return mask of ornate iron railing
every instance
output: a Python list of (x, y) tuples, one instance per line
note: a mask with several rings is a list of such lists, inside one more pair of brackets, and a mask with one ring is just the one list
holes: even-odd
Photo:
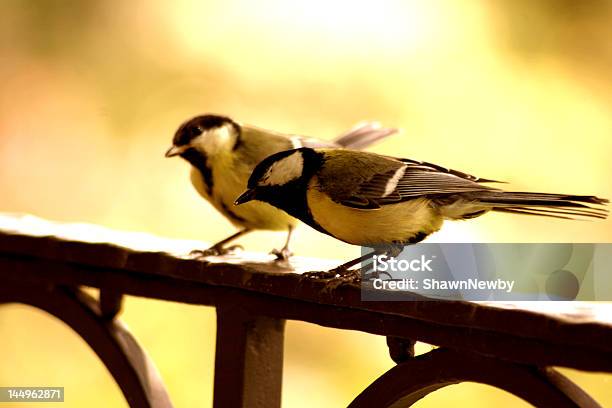
[[(24, 303), (44, 310), (65, 322), (89, 344), (110, 371), (131, 407), (168, 407), (172, 405), (159, 376), (143, 350), (116, 317), (124, 294), (217, 307), (217, 336), (214, 390), (214, 407), (280, 407), (282, 376), (284, 321), (288, 319), (309, 322), (332, 328), (356, 330), (387, 337), (390, 353), (397, 365), (382, 375), (353, 400), (350, 407), (406, 407), (429, 393), (446, 385), (469, 381), (491, 385), (507, 391), (537, 406), (574, 407), (599, 406), (590, 396), (551, 366), (561, 366), (590, 371), (612, 372), (612, 317), (593, 307), (574, 307), (570, 304), (491, 304), (455, 301), (361, 302), (359, 285), (309, 279), (301, 276), (301, 272), (328, 267), (315, 260), (301, 260), (291, 272), (262, 258), (245, 258), (204, 262), (170, 254), (187, 252), (177, 241), (159, 239), (141, 234), (120, 233), (93, 226), (57, 224), (30, 217), (0, 215), (0, 303)], [(439, 347), (427, 353), (414, 357), (414, 341), (422, 341)], [(100, 288), (100, 299), (94, 299), (81, 290), (81, 286)]]

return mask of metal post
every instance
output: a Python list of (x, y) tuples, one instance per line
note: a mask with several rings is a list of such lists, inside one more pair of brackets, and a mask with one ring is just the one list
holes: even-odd
[(284, 332), (285, 320), (260, 316), (254, 316), (238, 306), (230, 305), (217, 307), (217, 330), (214, 393), (214, 408), (272, 408), (281, 406), (282, 373)]

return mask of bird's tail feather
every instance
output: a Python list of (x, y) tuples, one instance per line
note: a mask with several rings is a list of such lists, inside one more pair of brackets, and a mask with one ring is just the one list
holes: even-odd
[(398, 132), (398, 129), (392, 128), (384, 128), (377, 122), (362, 122), (337, 137), (334, 142), (343, 147), (353, 149), (362, 149)]
[(605, 219), (608, 215), (609, 211), (607, 209), (591, 206), (595, 205), (599, 206), (608, 204), (609, 200), (593, 196), (587, 196), (541, 193), (492, 191), (480, 193), (477, 199), (480, 203), (490, 205), (493, 211), (510, 213), (534, 215), (568, 219), (576, 219), (573, 217), (581, 217)]

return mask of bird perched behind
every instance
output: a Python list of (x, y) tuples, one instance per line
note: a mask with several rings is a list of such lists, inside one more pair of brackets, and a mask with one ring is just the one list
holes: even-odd
[(297, 222), (294, 218), (266, 203), (255, 202), (239, 207), (233, 207), (233, 201), (246, 188), (248, 179), (257, 163), (274, 153), (302, 146), (317, 147), (341, 147), (359, 149), (397, 132), (396, 129), (382, 128), (376, 123), (362, 123), (349, 130), (332, 141), (326, 141), (305, 137), (284, 134), (248, 125), (243, 125), (225, 116), (207, 114), (195, 117), (182, 124), (175, 133), (172, 146), (166, 153), (166, 157), (180, 156), (191, 164), (191, 182), (199, 194), (208, 201), (233, 224), (241, 230), (218, 243), (205, 251), (192, 251), (200, 256), (221, 255), (233, 250), (237, 246), (225, 247), (228, 243), (245, 234), (254, 230), (288, 230), (287, 241), (282, 249), (271, 251), (280, 259), (286, 259), (290, 256), (289, 245), (291, 234)]
[[(591, 196), (506, 191), (483, 184), (495, 181), (475, 177), (468, 174), (428, 163), (351, 150), (299, 148), (272, 155), (257, 165), (248, 181), (248, 189), (234, 201), (237, 205), (256, 200), (269, 203), (295, 217), (319, 231), (351, 244), (376, 248), (378, 252), (385, 252), (396, 257), (405, 245), (416, 243), (441, 228), (444, 220), (472, 219), (490, 211), (564, 218), (579, 216), (605, 219), (608, 211), (587, 204), (604, 205), (608, 200)], [(339, 267), (344, 270), (368, 258), (364, 255)]]

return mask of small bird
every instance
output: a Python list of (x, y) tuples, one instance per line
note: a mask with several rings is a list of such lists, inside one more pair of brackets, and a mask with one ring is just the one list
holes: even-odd
[(249, 179), (246, 191), (235, 200), (236, 206), (254, 200), (269, 203), (295, 217), (317, 230), (347, 243), (374, 248), (374, 252), (343, 264), (335, 270), (342, 275), (349, 268), (371, 257), (375, 253), (384, 253), (396, 257), (405, 245), (417, 243), (441, 228), (444, 220), (459, 220), (475, 218), (491, 211), (572, 219), (576, 216), (606, 219), (607, 209), (589, 206), (607, 204), (608, 200), (592, 196), (506, 191), (486, 185), (498, 181), (484, 179), (429, 163), (359, 151), (335, 149), (316, 149), (304, 147), (273, 154), (257, 165)]
[(256, 202), (234, 208), (232, 204), (235, 198), (246, 188), (248, 179), (257, 163), (274, 153), (302, 146), (317, 147), (331, 147), (361, 149), (397, 132), (397, 129), (383, 128), (376, 122), (364, 122), (345, 132), (331, 142), (305, 137), (285, 134), (248, 125), (243, 125), (225, 116), (208, 114), (195, 117), (183, 123), (175, 133), (172, 147), (166, 151), (165, 157), (180, 156), (191, 164), (191, 182), (199, 194), (208, 201), (235, 226), (241, 230), (203, 251), (192, 251), (192, 254), (203, 257), (207, 256), (224, 255), (240, 246), (226, 246), (239, 237), (254, 230), (287, 230), (288, 234), (284, 247), (280, 250), (272, 250), (279, 260), (287, 260), (290, 256), (289, 244), (292, 232), (298, 221), (294, 218), (266, 203)]

